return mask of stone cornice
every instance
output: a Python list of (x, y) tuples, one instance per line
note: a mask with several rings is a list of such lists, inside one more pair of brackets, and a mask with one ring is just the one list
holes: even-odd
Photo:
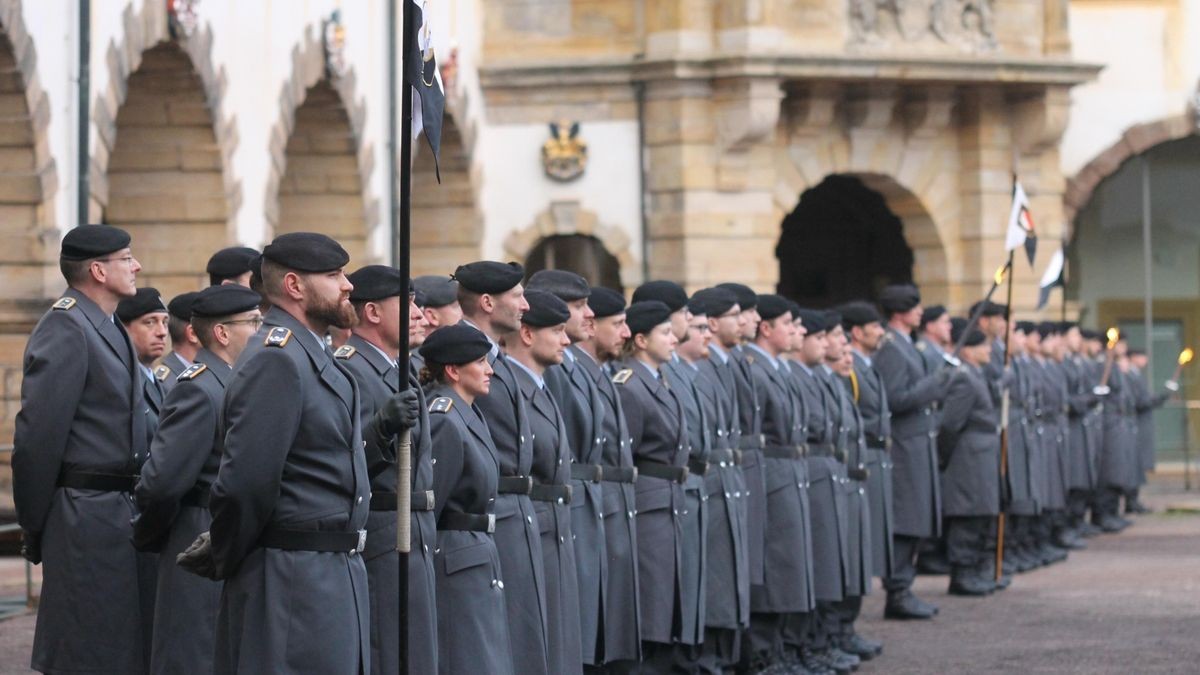
[(558, 60), (552, 63), (523, 61), (493, 62), (479, 68), (480, 80), (484, 89), (607, 86), (668, 79), (772, 78), (783, 80), (818, 80), (961, 84), (999, 84), (1009, 86), (1071, 86), (1094, 80), (1104, 66), (1059, 59), (1010, 59), (991, 57), (908, 58), (801, 54), (777, 54), (643, 60), (637, 57)]

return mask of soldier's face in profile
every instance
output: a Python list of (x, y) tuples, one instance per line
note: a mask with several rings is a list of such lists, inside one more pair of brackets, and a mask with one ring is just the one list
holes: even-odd
[(756, 308), (742, 310), (742, 318), (744, 322), (741, 337), (746, 340), (754, 340), (756, 335), (761, 318)]
[(952, 343), (951, 336), (952, 323), (949, 313), (943, 313), (938, 319), (926, 324), (926, 332), (941, 345)]
[(679, 342), (683, 342), (689, 339), (688, 328), (691, 315), (689, 311), (685, 307), (671, 314), (670, 320), (672, 331)]
[(357, 316), (349, 299), (349, 294), (353, 287), (344, 274), (342, 269), (329, 272), (306, 274), (301, 277), (305, 291), (305, 313), (308, 318), (317, 323), (342, 329), (354, 328), (357, 322)]
[(491, 295), (493, 306), (491, 320), (494, 326), (502, 332), (513, 332), (519, 330), (521, 326), (521, 317), (529, 309), (529, 305), (524, 296), (524, 287), (518, 283), (515, 287), (503, 293)]
[(251, 338), (261, 326), (261, 313), (257, 308), (250, 311), (235, 315), (224, 321), (219, 325), (224, 327), (226, 339), (226, 350), (231, 361), (236, 361)]
[(678, 343), (669, 321), (658, 325), (648, 332), (638, 338), (645, 342), (644, 350), (651, 359), (658, 364), (667, 363)]
[(132, 297), (136, 292), (136, 276), (142, 267), (135, 257), (131, 254), (131, 249), (127, 247), (96, 260), (94, 264), (99, 264), (103, 270), (103, 284), (106, 289), (121, 297)]
[(570, 316), (566, 324), (566, 333), (572, 342), (579, 342), (590, 338), (594, 333), (594, 313), (588, 305), (587, 299), (580, 299), (566, 303), (570, 312)]
[(169, 316), (166, 312), (152, 312), (136, 318), (125, 325), (140, 362), (147, 364), (159, 358), (165, 353), (168, 331), (167, 327)]
[[(566, 324), (559, 325), (531, 330), (531, 353), (536, 362), (544, 368), (562, 363), (565, 349), (571, 342), (566, 330)], [(526, 327), (522, 330), (530, 330)]]
[(709, 345), (712, 340), (712, 335), (709, 328), (709, 321), (705, 315), (693, 315), (688, 324), (688, 339), (680, 343), (677, 349), (680, 356), (690, 362), (696, 361), (709, 357)]
[(827, 348), (827, 333), (817, 333), (805, 336), (800, 353), (800, 358), (806, 365), (813, 366), (817, 365), (824, 361)]
[(766, 322), (771, 327), (764, 333), (770, 346), (777, 355), (792, 350), (792, 344), (796, 331), (791, 313), (787, 313)]
[[(400, 296), (394, 296), (368, 303), (375, 305), (374, 316), (378, 319), (379, 335), (381, 339), (389, 349), (398, 350), (400, 346), (400, 329), (399, 322), (402, 303)], [(415, 329), (411, 319), (412, 315), (410, 311), (410, 323), (409, 328), (410, 344)], [(407, 301), (403, 304), (406, 312), (408, 305)], [(421, 331), (420, 325), (415, 330)], [(423, 338), (423, 332), (419, 333)], [(371, 316), (369, 313), (364, 316)]]
[(476, 360), (465, 364), (447, 367), (448, 371), (453, 370), (456, 377), (451, 379), (456, 383), (458, 391), (471, 397), (486, 396), (490, 390), (490, 379), (493, 372), (492, 368), (487, 361), (487, 354)]
[(409, 313), (409, 349), (418, 347), (423, 343), (428, 334), (428, 326), (425, 315), (422, 309), (416, 305), (412, 298), (410, 297), (407, 304), (407, 308)]
[(872, 353), (877, 350), (885, 330), (879, 322), (872, 322), (853, 329), (858, 341), (861, 345), (868, 353)]
[(623, 312), (619, 314), (594, 320), (595, 329), (594, 342), (597, 355), (600, 359), (613, 359), (619, 357), (626, 340), (631, 336), (626, 320), (626, 316)]
[(738, 345), (743, 334), (745, 325), (743, 314), (738, 306), (734, 305), (730, 310), (718, 316), (707, 318), (713, 340), (720, 346), (727, 349)]
[(840, 360), (845, 351), (846, 344), (846, 340), (843, 328), (839, 325), (829, 330), (826, 335), (826, 350), (824, 358), (827, 362)]

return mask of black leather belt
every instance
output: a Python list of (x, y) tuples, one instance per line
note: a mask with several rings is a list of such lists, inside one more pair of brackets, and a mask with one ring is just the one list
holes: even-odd
[(891, 445), (891, 437), (881, 440), (883, 441), (869, 439), (865, 442), (868, 448), (886, 450), (890, 449)]
[(533, 479), (528, 476), (514, 475), (516, 476), (500, 476), (497, 490), (499, 494), (521, 494), (528, 495), (533, 486)]
[(751, 450), (758, 449), (764, 446), (765, 442), (762, 434), (756, 435), (751, 434), (740, 437), (738, 446), (740, 450)]
[(858, 481), (866, 481), (869, 477), (869, 470), (865, 468), (858, 469), (856, 468), (847, 468), (847, 474), (848, 478)]
[(627, 467), (611, 466), (605, 465), (603, 468), (603, 476), (602, 480), (606, 482), (631, 483), (636, 482), (638, 475), (638, 467)]
[(137, 481), (137, 476), (125, 474), (115, 474), (81, 471), (64, 471), (58, 476), (57, 487), (113, 492), (133, 492)]
[(710, 465), (714, 463), (724, 466), (733, 465), (740, 465), (742, 462), (742, 451), (737, 449), (722, 449), (713, 449), (710, 453), (709, 461)]
[(778, 459), (789, 459), (793, 460), (803, 458), (807, 451), (807, 446), (802, 444), (794, 446), (765, 446), (762, 450), (764, 457)]
[(673, 481), (681, 484), (685, 482), (689, 473), (688, 467), (681, 467), (646, 459), (639, 459), (634, 461), (640, 476), (641, 475)]
[(708, 461), (695, 458), (689, 458), (688, 463), (688, 469), (689, 473), (703, 477), (707, 474), (710, 464)]
[(184, 506), (188, 506), (200, 508), (208, 508), (210, 502), (211, 494), (210, 485), (202, 483), (196, 485), (183, 496), (180, 503)]
[(494, 533), (495, 529), (495, 514), (473, 514), (469, 513), (444, 511), (438, 523), (438, 530), (459, 530), (479, 532)]
[(348, 553), (352, 555), (361, 553), (365, 547), (367, 532), (363, 530), (348, 532), (305, 530), (297, 530), (274, 527), (268, 527), (259, 538), (258, 545), (265, 548), (272, 548), (285, 550)]
[[(378, 512), (395, 512), (398, 507), (396, 492), (387, 491), (373, 491), (370, 503), (370, 510)], [(433, 490), (412, 492), (410, 496), (410, 507), (412, 511), (433, 511), (435, 507), (435, 498)]]
[(572, 486), (563, 484), (537, 484), (532, 486), (529, 495), (530, 499), (534, 501), (549, 502), (555, 502), (565, 504), (570, 504), (572, 496)]
[(577, 480), (592, 482), (599, 482), (604, 480), (605, 468), (601, 465), (573, 463), (571, 467), (571, 478)]
[(823, 442), (814, 442), (810, 441), (807, 445), (809, 450), (808, 455), (822, 457), (835, 457), (837, 451), (836, 447), (833, 443)]

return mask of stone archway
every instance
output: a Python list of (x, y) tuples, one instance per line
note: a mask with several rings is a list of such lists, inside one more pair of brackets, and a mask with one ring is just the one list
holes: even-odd
[(557, 201), (551, 203), (548, 208), (537, 216), (533, 224), (523, 229), (511, 232), (504, 241), (504, 250), (512, 259), (525, 261), (544, 239), (557, 236), (585, 235), (597, 240), (609, 254), (615, 257), (620, 271), (620, 287), (636, 286), (642, 282), (642, 276), (631, 251), (631, 242), (628, 236), (622, 229), (600, 223), (595, 213), (585, 209), (576, 201)]
[(413, 161), (411, 259), (413, 276), (428, 274), (447, 274), (463, 263), (479, 258), (483, 229), (483, 217), (477, 206), (476, 197), (478, 188), (476, 176), (472, 169), (470, 145), (451, 110), (443, 118), (439, 167), (442, 182), (438, 184), (432, 154), (422, 138), (414, 143), (415, 156)]
[(371, 176), (374, 169), (373, 148), (363, 143), (366, 107), (356, 94), (356, 78), (352, 68), (338, 77), (327, 71), (322, 45), (309, 26), (301, 43), (292, 51), (293, 73), (281, 92), (282, 115), (272, 131), (270, 145), (272, 161), (268, 179), (266, 212), (269, 228), (267, 239), (286, 232), (303, 231), (321, 232), (337, 239), (351, 255), (351, 267), (384, 260), (387, 251), (375, 249), (371, 240), (378, 222), (378, 200), (371, 192)]
[(226, 74), (213, 68), (211, 57), (212, 35), (208, 27), (187, 38), (173, 38), (168, 31), (165, 4), (145, 3), (137, 15), (129, 5), (124, 12), (124, 42), (108, 48), (109, 87), (98, 96), (92, 110), (96, 132), (91, 171), (91, 218), (128, 229), (134, 239), (135, 253), (144, 267), (138, 283), (158, 288), (166, 297), (206, 285), (205, 265), (211, 253), (233, 241), (234, 215), (240, 202), (240, 185), (228, 173), (229, 158), (236, 144), (233, 122), (221, 114)]

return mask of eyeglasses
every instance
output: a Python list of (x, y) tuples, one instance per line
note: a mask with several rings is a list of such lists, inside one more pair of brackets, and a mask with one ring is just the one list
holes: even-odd
[(99, 262), (123, 262), (130, 265), (135, 261), (135, 258), (131, 255), (123, 257), (117, 258), (102, 258), (96, 260)]
[(251, 325), (256, 329), (262, 326), (264, 319), (260, 318), (249, 318), (251, 319), (232, 320), (220, 322), (225, 325), (240, 324), (246, 324)]
[(709, 332), (710, 328), (708, 324), (704, 323), (705, 324), (690, 325), (689, 329), (698, 331), (702, 333), (705, 332)]

